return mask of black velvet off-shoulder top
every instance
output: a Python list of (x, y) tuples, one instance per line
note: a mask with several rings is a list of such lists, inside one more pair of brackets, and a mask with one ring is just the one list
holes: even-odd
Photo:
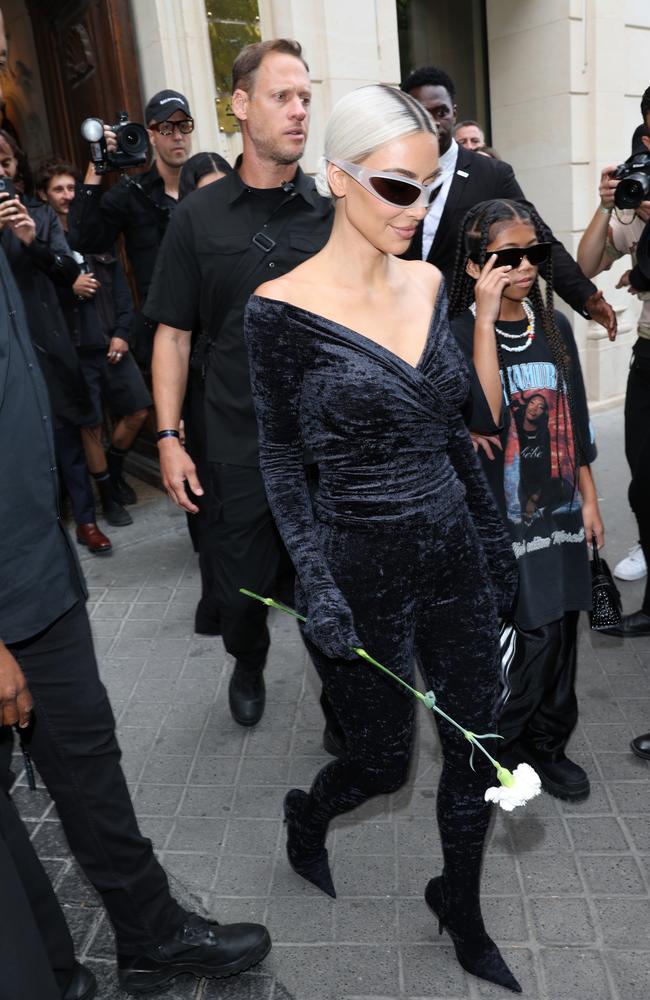
[[(332, 584), (318, 545), (314, 520), (358, 526), (411, 518), (418, 524), (422, 515), (441, 519), (466, 502), (489, 560), (501, 584), (512, 569), (509, 544), (460, 412), (469, 388), (467, 366), (449, 328), (444, 284), (438, 295), (421, 358), (415, 367), (369, 338), (334, 321), (285, 302), (252, 295), (246, 310), (244, 331), (250, 358), (251, 382), (259, 429), (260, 462), (270, 506), (304, 588)], [(311, 504), (302, 464), (306, 448), (320, 470), (318, 490)]]

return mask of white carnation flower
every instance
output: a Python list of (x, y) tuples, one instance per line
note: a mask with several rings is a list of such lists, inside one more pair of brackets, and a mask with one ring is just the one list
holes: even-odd
[(505, 768), (501, 768), (496, 772), (500, 782), (500, 786), (488, 788), (485, 794), (485, 800), (497, 804), (506, 811), (511, 811), (537, 796), (541, 790), (541, 779), (535, 770), (526, 763), (520, 763), (512, 773)]

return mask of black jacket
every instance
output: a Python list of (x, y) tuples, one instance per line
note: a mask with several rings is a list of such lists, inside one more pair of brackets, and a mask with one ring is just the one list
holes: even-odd
[[(496, 199), (512, 199), (531, 207), (517, 181), (511, 165), (476, 153), (459, 146), (457, 163), (440, 222), (427, 259), (442, 271), (448, 284), (452, 279), (457, 240), (462, 223), (467, 211), (481, 201)], [(595, 285), (585, 277), (582, 271), (560, 242), (553, 237), (555, 243), (553, 252), (554, 280), (555, 291), (577, 312), (583, 313), (585, 300), (597, 290)], [(421, 259), (423, 226), (421, 222), (405, 257), (409, 259)]]
[(52, 408), (56, 417), (80, 426), (91, 419), (90, 397), (57, 295), (56, 286), (70, 289), (79, 273), (79, 268), (71, 254), (58, 218), (50, 206), (38, 200), (23, 198), (27, 208), (36, 223), (36, 239), (27, 247), (6, 227), (2, 230), (1, 242), (24, 304), (29, 330), (49, 391)]
[(163, 181), (154, 165), (148, 172), (137, 177), (125, 176), (106, 192), (98, 185), (77, 184), (77, 196), (71, 204), (68, 221), (69, 244), (82, 253), (103, 253), (107, 247), (114, 246), (120, 234), (124, 234), (126, 251), (133, 270), (141, 304), (145, 300), (151, 280), (158, 251), (169, 222), (173, 201), (165, 195)]
[(129, 342), (131, 321), (133, 314), (133, 304), (130, 290), (120, 262), (112, 251), (101, 254), (88, 254), (84, 258), (89, 268), (101, 285), (92, 299), (79, 299), (70, 288), (58, 288), (59, 297), (73, 343), (82, 350), (105, 349), (114, 335)]

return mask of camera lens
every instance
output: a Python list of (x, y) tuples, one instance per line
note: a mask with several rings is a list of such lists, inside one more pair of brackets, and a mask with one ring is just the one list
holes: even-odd
[(139, 155), (146, 153), (148, 146), (148, 139), (146, 131), (143, 126), (135, 123), (130, 123), (119, 129), (118, 137), (118, 143), (123, 152), (130, 156)]
[(615, 196), (615, 205), (619, 208), (624, 209), (629, 208), (636, 209), (644, 200), (648, 200), (650, 193), (650, 178), (647, 173), (639, 173), (632, 174), (620, 181), (616, 189)]

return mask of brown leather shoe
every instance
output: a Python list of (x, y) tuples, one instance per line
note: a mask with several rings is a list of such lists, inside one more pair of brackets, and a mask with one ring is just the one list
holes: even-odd
[(87, 546), (91, 553), (99, 555), (107, 554), (112, 551), (112, 545), (108, 537), (104, 535), (95, 523), (82, 524), (77, 526), (76, 533), (77, 540), (79, 544)]

